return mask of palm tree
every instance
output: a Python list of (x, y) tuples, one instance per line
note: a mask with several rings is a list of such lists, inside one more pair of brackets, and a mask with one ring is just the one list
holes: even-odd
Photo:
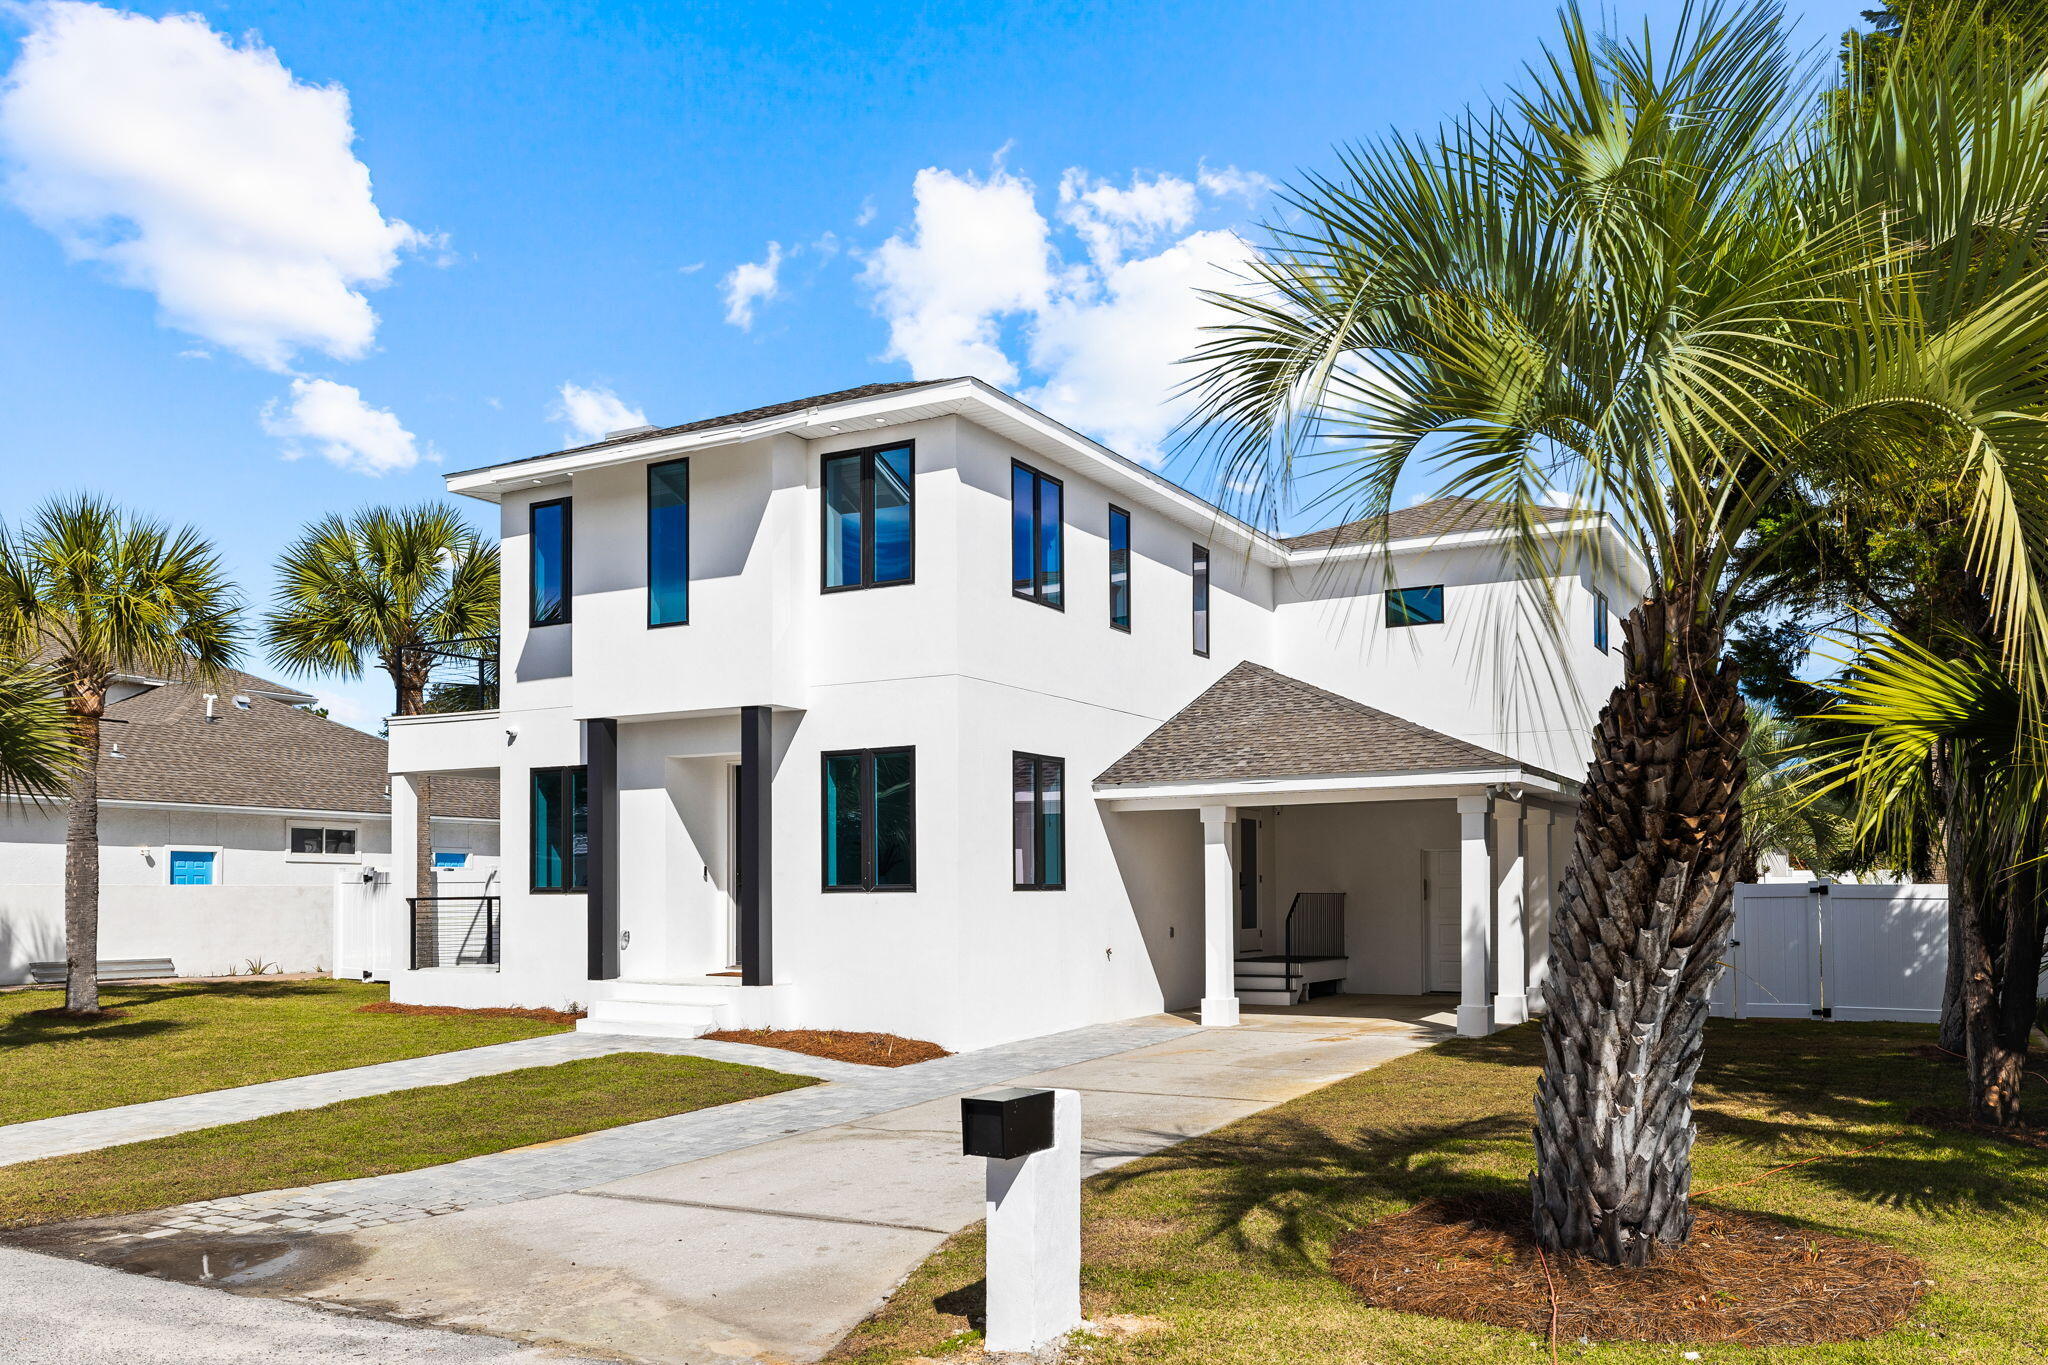
[(34, 800), (58, 794), (68, 785), (76, 766), (70, 715), (54, 675), (47, 669), (17, 660), (0, 658), (0, 800)]
[[(475, 641), (496, 634), (498, 619), (498, 551), (482, 542), (451, 507), (427, 504), (408, 508), (368, 508), (348, 517), (333, 514), (309, 525), (283, 553), (278, 564), (279, 585), (263, 626), (270, 657), (280, 667), (296, 675), (328, 674), (357, 679), (372, 665), (391, 678), (395, 715), (416, 715), (432, 709), (431, 656), (420, 647), (441, 642), (464, 642), (450, 648), (473, 649)], [(416, 886), (420, 895), (432, 894), (431, 785), (423, 780), (418, 787)]]
[[(1998, 453), (2042, 448), (2025, 424), (2044, 404), (2021, 359), (2042, 352), (2039, 271), (1944, 295), (1901, 255), (1931, 255), (1974, 226), (1967, 216), (1911, 248), (1887, 237), (1876, 160), (1893, 152), (1868, 128), (1830, 123), (1785, 49), (1777, 6), (1688, 7), (1670, 44), (1593, 37), (1575, 10), (1527, 89), (1424, 140), (1397, 137), (1344, 154), (1340, 175), (1312, 177), (1287, 197), (1295, 216), (1218, 304), (1232, 315), (1198, 351), (1191, 391), (1227, 483), (1276, 501), (1307, 472), (1330, 478), (1359, 514), (1383, 513), (1410, 469), (1433, 468), (1444, 492), (1499, 501), (1532, 577), (1556, 577), (1567, 548), (1536, 534), (1550, 488), (1607, 517), (1651, 569), (1647, 594), (1624, 623), (1623, 680), (1600, 717), (1553, 932), (1537, 1110), (1532, 1220), (1545, 1245), (1637, 1265), (1690, 1232), (1691, 1093), (1742, 866), (1746, 715), (1725, 647), (1747, 541), (1786, 530), (1763, 515), (1788, 484), (1833, 481), (1914, 441), (1935, 421), (1967, 430), (1985, 489), (2013, 489)], [(2048, 204), (2048, 178), (2025, 147), (1984, 139), (1976, 178), (2002, 174), (1993, 209)], [(1901, 89), (1899, 101), (1871, 100), (1843, 114), (1924, 138), (1935, 82)], [(1985, 536), (1986, 565), (2023, 563), (2028, 536)], [(2002, 608), (2017, 623), (2035, 608), (2016, 574)], [(2001, 495), (1978, 503), (1985, 527), (1996, 526)]]
[(189, 528), (173, 531), (156, 522), (124, 513), (104, 500), (82, 494), (45, 503), (18, 534), (0, 537), (0, 654), (35, 660), (53, 680), (65, 706), (76, 765), (69, 789), (66, 846), (65, 913), (67, 972), (66, 1011), (86, 1015), (100, 1012), (97, 980), (99, 875), (98, 818), (99, 738), (110, 687), (118, 674), (130, 672), (175, 679), (212, 677), (237, 659), (238, 599), (211, 544)]
[(1742, 880), (1758, 879), (1757, 857), (1771, 849), (1785, 853), (1794, 865), (1829, 875), (1863, 870), (1872, 864), (1857, 845), (1855, 823), (1840, 792), (1814, 796), (1802, 782), (1804, 738), (1798, 723), (1751, 704), (1743, 756), (1746, 771), (1743, 799), (1744, 842), (1750, 859)]

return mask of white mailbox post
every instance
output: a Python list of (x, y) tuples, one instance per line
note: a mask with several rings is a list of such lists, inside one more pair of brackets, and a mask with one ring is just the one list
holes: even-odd
[(993, 1352), (1034, 1352), (1066, 1336), (1081, 1325), (1078, 1282), (1080, 1266), (1080, 1098), (1077, 1091), (1009, 1089), (963, 1098), (963, 1146), (966, 1154), (986, 1156), (986, 1282), (985, 1348)]

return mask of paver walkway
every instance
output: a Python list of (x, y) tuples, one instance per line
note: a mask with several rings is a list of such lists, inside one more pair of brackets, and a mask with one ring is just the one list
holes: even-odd
[(642, 1039), (569, 1032), (111, 1108), (0, 1126), (0, 1166), (144, 1140), (367, 1096), (626, 1051), (653, 1051), (741, 1062), (832, 1080), (867, 1074), (869, 1067), (756, 1047), (695, 1040)]

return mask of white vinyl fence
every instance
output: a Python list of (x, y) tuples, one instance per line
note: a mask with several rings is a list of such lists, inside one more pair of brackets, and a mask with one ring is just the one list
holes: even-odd
[(1740, 1018), (1815, 1018), (1938, 1022), (1947, 963), (1947, 901), (1945, 885), (1743, 884), (1736, 889), (1736, 921), (1725, 972), (1714, 993), (1713, 1013)]

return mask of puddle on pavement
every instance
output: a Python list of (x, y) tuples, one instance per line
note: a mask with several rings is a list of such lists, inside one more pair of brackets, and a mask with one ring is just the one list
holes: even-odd
[(155, 1238), (109, 1235), (105, 1226), (56, 1225), (9, 1237), (11, 1244), (151, 1277), (232, 1290), (259, 1290), (265, 1294), (293, 1290), (327, 1279), (361, 1259), (347, 1236), (259, 1237), (188, 1235)]

